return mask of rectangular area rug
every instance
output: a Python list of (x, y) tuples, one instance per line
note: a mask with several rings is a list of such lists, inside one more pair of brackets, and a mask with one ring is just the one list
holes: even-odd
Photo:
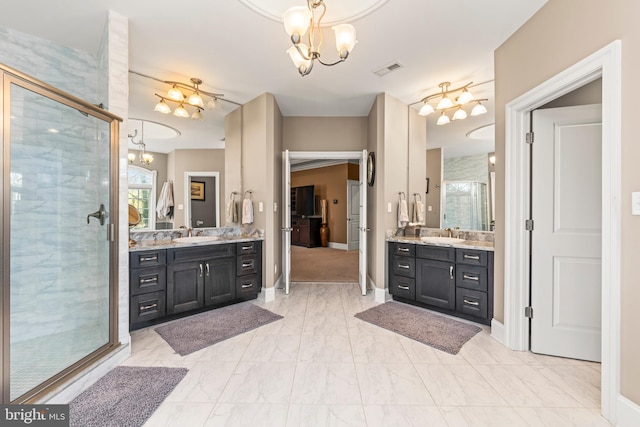
[(185, 376), (188, 370), (184, 368), (119, 366), (115, 368), (70, 402), (69, 413), (70, 427), (135, 427), (142, 426), (175, 387)]
[(451, 354), (456, 355), (466, 342), (483, 329), (479, 327), (465, 323), (411, 305), (395, 302), (388, 302), (371, 308), (365, 311), (355, 314), (357, 318)]
[(187, 317), (156, 328), (155, 330), (179, 355), (184, 356), (224, 340), (283, 318), (279, 315), (248, 302), (244, 302), (227, 306)]

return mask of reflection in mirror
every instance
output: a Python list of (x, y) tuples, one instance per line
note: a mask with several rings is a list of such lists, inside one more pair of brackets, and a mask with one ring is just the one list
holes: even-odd
[(155, 190), (157, 173), (153, 170), (148, 170), (142, 167), (130, 165), (128, 169), (128, 201), (129, 205), (134, 207), (139, 213), (140, 219), (133, 228), (140, 230), (151, 230), (155, 229), (156, 215), (155, 216), (156, 197)]
[(489, 185), (492, 166), (489, 159), (493, 153), (484, 153), (482, 154), (451, 158), (444, 158), (443, 163), (443, 175), (441, 209), (442, 214), (441, 223), (443, 228), (453, 228), (458, 227), (463, 230), (489, 231), (491, 227), (491, 205)]
[(192, 228), (217, 227), (220, 226), (220, 172), (185, 172), (185, 218), (188, 218), (187, 227)]

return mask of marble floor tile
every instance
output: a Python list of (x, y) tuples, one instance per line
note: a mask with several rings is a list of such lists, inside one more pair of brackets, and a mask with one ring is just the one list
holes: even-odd
[(459, 353), (455, 355), (442, 351), (425, 344), (403, 336), (398, 336), (398, 340), (404, 349), (411, 362), (415, 364), (468, 364), (467, 360)]
[(281, 362), (293, 362), (297, 360), (300, 346), (300, 335), (255, 335), (250, 343), (241, 359), (243, 361), (247, 361), (264, 362), (268, 361)]
[(255, 330), (255, 335), (298, 335), (302, 333), (306, 314), (302, 313), (303, 314), (287, 315), (282, 319), (263, 326)]
[(246, 350), (252, 341), (255, 331), (250, 331), (234, 337), (233, 337), (192, 353), (188, 355), (184, 356), (184, 360), (190, 363), (206, 361), (213, 362), (235, 362), (240, 361)]
[(459, 353), (463, 357), (472, 365), (481, 364), (513, 364), (518, 365), (523, 363), (518, 353), (505, 347), (489, 335), (485, 333), (480, 333), (476, 335), (463, 346)]
[(212, 403), (198, 403), (174, 402), (164, 401), (161, 405), (151, 416), (144, 425), (144, 427), (173, 427), (180, 426), (199, 427), (204, 426), (209, 416), (216, 405)]
[(475, 368), (511, 406), (558, 407), (581, 407), (580, 403), (561, 389), (554, 383), (538, 373), (531, 365), (474, 365)]
[(295, 364), (286, 362), (239, 362), (234, 372), (228, 382), (219, 400), (220, 403), (288, 403), (295, 370)]
[(346, 318), (348, 333), (350, 336), (357, 335), (375, 335), (398, 336), (395, 333), (386, 329), (372, 324), (352, 316)]
[(600, 373), (591, 367), (586, 365), (547, 365), (539, 367), (533, 367), (540, 373), (578, 401), (583, 406), (589, 408), (599, 409), (601, 401), (601, 393), (600, 386), (601, 382)]
[(396, 336), (392, 336), (383, 335), (379, 336), (373, 335), (355, 335), (350, 337), (351, 344), (353, 351), (353, 358), (356, 363), (367, 363), (371, 362), (388, 363), (409, 363), (410, 361), (406, 352)]
[(340, 335), (347, 336), (348, 334), (347, 324), (343, 315), (338, 316), (327, 314), (310, 315), (307, 312), (302, 333), (304, 334), (317, 335)]
[(287, 420), (287, 427), (367, 427), (364, 411), (361, 405), (326, 405), (322, 404), (316, 405), (294, 405), (290, 405)]
[(338, 335), (334, 336), (328, 335), (301, 335), (300, 349), (298, 359), (301, 362), (329, 362), (346, 363), (353, 362), (353, 356), (351, 344), (348, 336), (344, 336)]
[[(206, 427), (284, 427), (286, 424), (288, 405), (284, 404), (237, 404), (221, 403), (217, 405), (204, 425)], [(184, 427), (192, 427), (188, 424), (183, 424)]]
[(451, 365), (424, 365), (416, 364), (416, 369), (437, 405), (452, 406), (509, 406), (506, 402), (489, 383), (486, 379), (481, 376), (471, 365), (463, 365), (459, 364)]
[(441, 406), (440, 409), (449, 427), (526, 427), (530, 425), (511, 407), (453, 407)]
[(398, 364), (368, 363), (366, 364), (356, 364), (356, 368), (362, 396), (362, 400), (365, 405), (435, 405), (432, 398), (414, 367), (410, 363)]
[(198, 362), (188, 368), (187, 374), (166, 399), (169, 402), (203, 402), (216, 403), (221, 394), (235, 370), (238, 362), (217, 362), (213, 366), (211, 362)]
[(298, 362), (293, 385), (290, 402), (294, 404), (362, 404), (356, 369), (353, 363), (318, 363), (312, 362), (306, 363)]
[(611, 425), (599, 414), (599, 410), (586, 409), (580, 408), (515, 408), (516, 412), (532, 426), (541, 427), (610, 427)]
[(364, 409), (368, 427), (422, 427), (426, 426), (433, 427), (447, 427), (447, 424), (438, 408), (434, 406), (394, 406), (390, 405), (384, 406), (378, 406), (366, 405)]

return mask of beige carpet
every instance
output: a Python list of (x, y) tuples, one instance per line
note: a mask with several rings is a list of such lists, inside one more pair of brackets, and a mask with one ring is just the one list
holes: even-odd
[(358, 282), (358, 264), (359, 250), (347, 251), (331, 248), (315, 247), (317, 248), (309, 248), (291, 245), (291, 281), (298, 282)]

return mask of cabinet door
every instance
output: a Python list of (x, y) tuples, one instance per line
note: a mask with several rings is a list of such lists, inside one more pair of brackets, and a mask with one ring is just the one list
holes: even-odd
[(455, 270), (454, 263), (421, 259), (416, 259), (416, 301), (442, 308), (451, 309), (455, 309)]
[(183, 262), (171, 264), (167, 268), (167, 314), (178, 313), (203, 307), (204, 303), (204, 262), (191, 261), (193, 262)]
[(236, 261), (235, 257), (228, 257), (226, 258), (211, 259), (205, 261), (205, 284), (204, 288), (205, 296), (205, 306), (221, 304), (235, 299), (236, 295), (236, 274), (235, 265)]
[(310, 243), (309, 236), (309, 228), (308, 223), (299, 224), (298, 228), (299, 230), (299, 243), (300, 245), (309, 247)]

